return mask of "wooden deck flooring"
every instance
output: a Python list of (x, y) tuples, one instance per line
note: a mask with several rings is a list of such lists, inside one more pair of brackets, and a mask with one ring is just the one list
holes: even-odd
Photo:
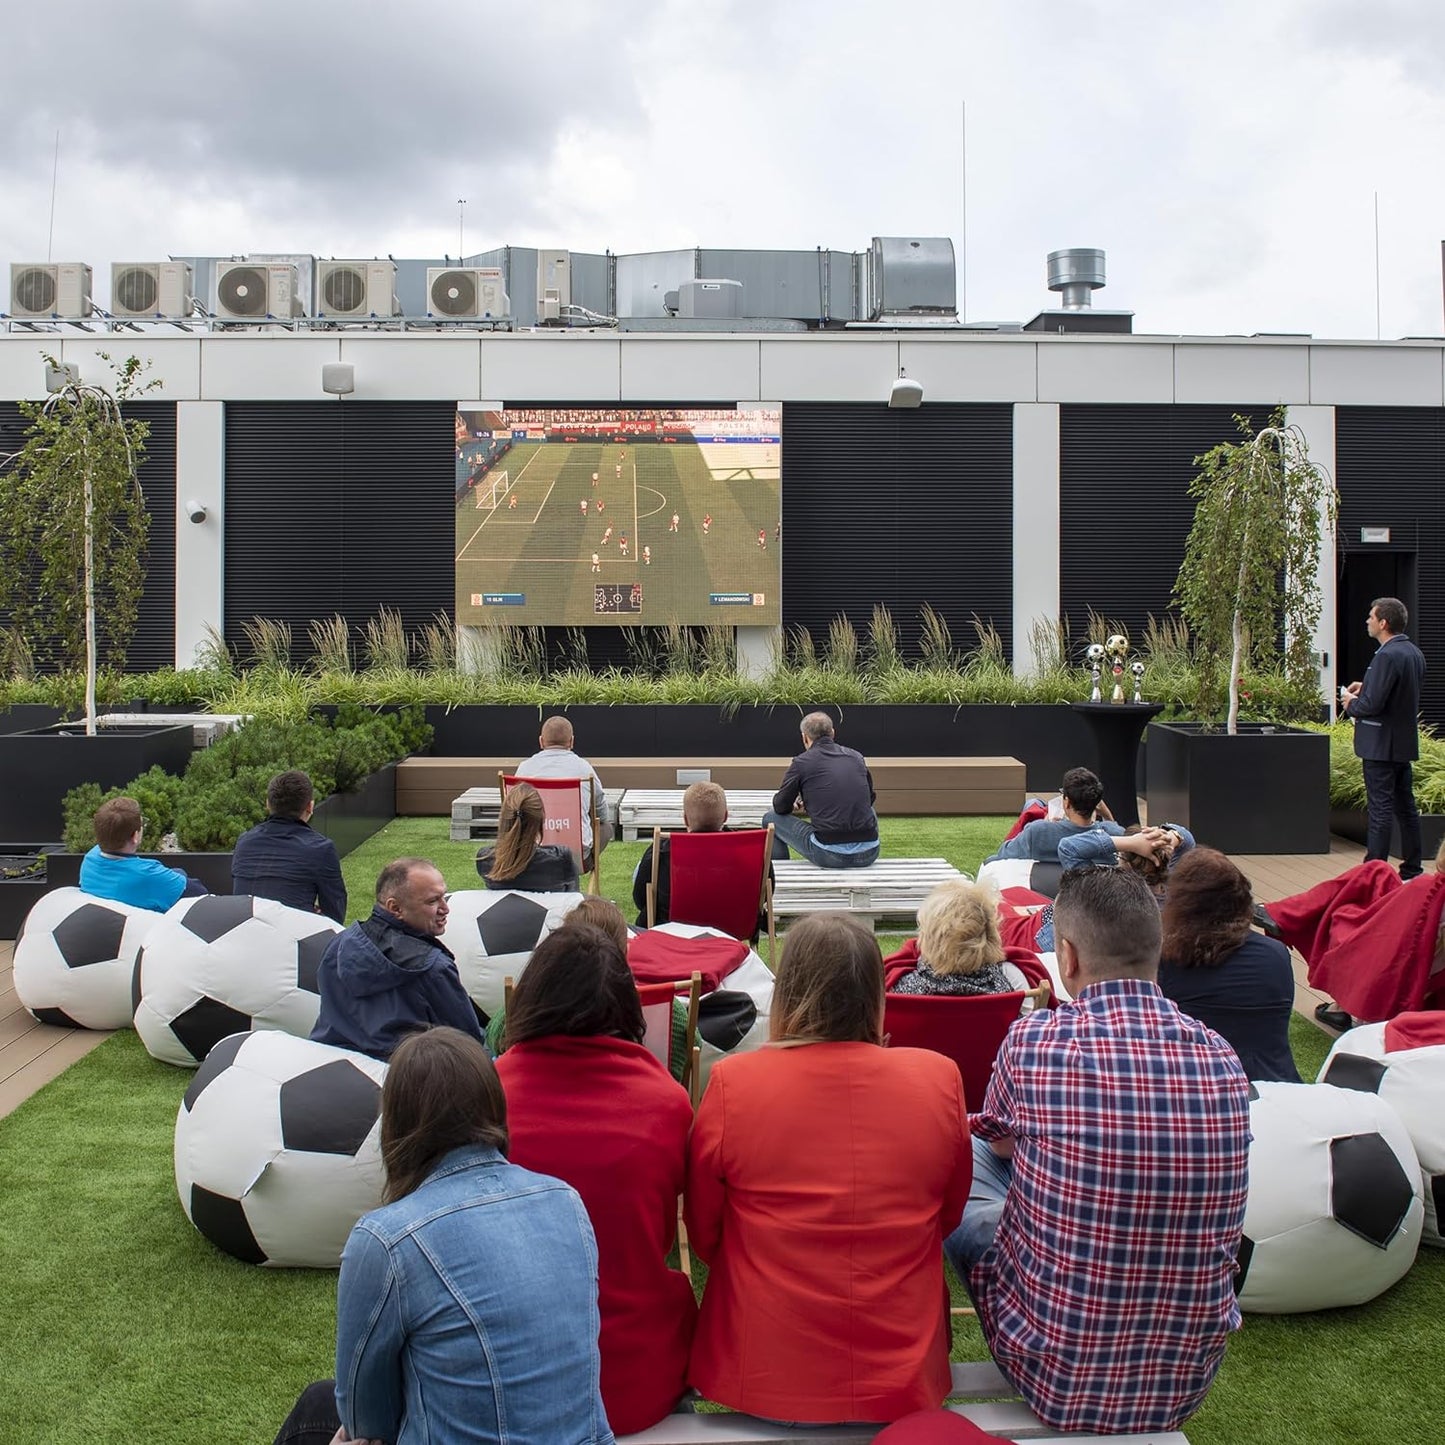
[[(0, 942), (0, 1117), (4, 1116), (108, 1037), (106, 1032), (64, 1029), (38, 1023), (20, 1004), (12, 984), (13, 943)], [(1306, 889), (1363, 860), (1363, 848), (1335, 837), (1329, 855), (1265, 855), (1237, 856), (1234, 860), (1250, 880), (1257, 899), (1265, 903)], [(1297, 1010), (1313, 1022), (1313, 1008), (1326, 997), (1309, 988), (1304, 961), (1294, 954)]]

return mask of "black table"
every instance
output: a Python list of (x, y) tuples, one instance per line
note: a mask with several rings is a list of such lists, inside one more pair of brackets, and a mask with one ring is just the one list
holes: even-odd
[(1104, 798), (1116, 821), (1125, 827), (1138, 823), (1137, 798), (1137, 754), (1144, 729), (1151, 718), (1163, 710), (1164, 703), (1138, 703), (1074, 702), (1069, 706), (1082, 716), (1094, 737), (1097, 754), (1097, 772), (1104, 789)]

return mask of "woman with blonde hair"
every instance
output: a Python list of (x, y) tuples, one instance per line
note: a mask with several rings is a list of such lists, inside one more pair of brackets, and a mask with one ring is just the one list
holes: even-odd
[(963, 878), (943, 882), (930, 892), (918, 910), (919, 933), (885, 961), (886, 988), (891, 993), (938, 995), (972, 995), (1006, 993), (1029, 988), (1046, 976), (1034, 951), (1021, 947), (1006, 949), (1001, 940), (997, 892), (988, 885)]
[(578, 887), (577, 859), (568, 846), (542, 843), (545, 824), (545, 809), (540, 793), (528, 783), (517, 782), (507, 791), (499, 812), (498, 839), (494, 848), (479, 853), (476, 862), (477, 870), (489, 889), (508, 889), (535, 892), (576, 892)]
[(707, 1398), (750, 1413), (801, 1423), (885, 1421), (940, 1404), (950, 1389), (949, 1326), (940, 1244), (961, 1216), (971, 1180), (972, 1156), (959, 1071), (949, 1059), (925, 1050), (882, 1048), (883, 964), (872, 932), (844, 914), (809, 915), (788, 929), (772, 998), (770, 1046), (715, 1062), (689, 1142), (686, 1216), (689, 1240), (709, 1267), (688, 1378)]

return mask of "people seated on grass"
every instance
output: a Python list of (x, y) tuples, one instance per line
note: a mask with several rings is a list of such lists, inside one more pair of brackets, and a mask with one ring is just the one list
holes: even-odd
[[(727, 792), (718, 784), (704, 781), (691, 784), (684, 792), (682, 802), (684, 826), (689, 833), (713, 833), (724, 831), (728, 815)], [(659, 852), (658, 877), (654, 900), (654, 923), (664, 923), (670, 920), (671, 875), (670, 862), (670, 834), (663, 833)], [(632, 883), (632, 901), (638, 910), (637, 927), (647, 927), (647, 888), (652, 879), (653, 847), (649, 842), (634, 872)], [(767, 926), (767, 914), (760, 912), (750, 940), (755, 943)], [(770, 862), (768, 878), (774, 877)]]
[(698, 1110), (689, 1146), (685, 1220), (692, 1247), (710, 1266), (692, 1352), (690, 1382), (710, 1400), (773, 1419), (799, 1422), (886, 1421), (942, 1402), (950, 1387), (948, 1314), (940, 1245), (966, 1200), (972, 1163), (959, 1069), (941, 1054), (882, 1045), (883, 971), (874, 934), (847, 914), (813, 914), (787, 930), (770, 1011), (772, 1047), (716, 1061)]
[(594, 843), (591, 818), (592, 806), (595, 802), (599, 835), (595, 842), (598, 855), (611, 842), (615, 832), (601, 782), (593, 766), (574, 751), (575, 738), (572, 724), (565, 716), (555, 715), (544, 720), (539, 738), (539, 751), (519, 764), (514, 775), (525, 778), (590, 780), (590, 797), (585, 789), (582, 793), (583, 872), (592, 872), (594, 865)]
[(1115, 822), (1104, 801), (1102, 784), (1096, 774), (1080, 766), (1065, 773), (1061, 785), (1059, 816), (1036, 817), (1002, 842), (986, 862), (1007, 859), (1058, 861), (1060, 840), (1096, 827), (1107, 833), (1124, 833), (1124, 828)]
[(208, 893), (207, 887), (178, 868), (172, 868), (156, 860), (138, 856), (145, 825), (138, 800), (122, 796), (103, 802), (92, 817), (96, 843), (83, 857), (79, 872), (79, 889), (95, 897), (108, 899), (151, 911), (165, 912), (183, 896), (198, 896)]
[(1215, 1030), (1231, 1044), (1250, 1079), (1300, 1083), (1290, 1046), (1289, 1027), (1294, 1001), (1294, 978), (1288, 950), (1280, 941), (1252, 932), (1253, 899), (1248, 879), (1225, 855), (1211, 848), (1197, 848), (1179, 861), (1172, 873), (1162, 915), (1163, 932), (1159, 978), (1160, 990), (1182, 1010)]
[(872, 778), (862, 755), (835, 742), (833, 721), (827, 713), (815, 712), (803, 717), (800, 727), (803, 751), (793, 759), (762, 823), (774, 826), (774, 858), (787, 858), (789, 847), (817, 866), (828, 868), (869, 867), (879, 856), (880, 844)]
[(1250, 1084), (1229, 1043), (1164, 997), (1156, 983), (1161, 928), (1159, 907), (1144, 881), (1130, 870), (1093, 868), (1065, 873), (1056, 904), (1058, 967), (1073, 1001), (1029, 1015), (1011, 1028), (999, 1051), (981, 1112), (973, 1117), (973, 1187), (959, 1227), (947, 1238), (947, 1254), (974, 1296), (984, 1337), (998, 1366), (1047, 1425), (1059, 1431), (1117, 1433), (1175, 1429), (1199, 1407), (1222, 1361), (1227, 1334), (1241, 1323), (1233, 1282), (1247, 1193)]
[(563, 1179), (579, 1191), (597, 1237), (602, 1397), (610, 1425), (620, 1434), (643, 1430), (670, 1412), (684, 1393), (696, 1305), (689, 1277), (665, 1263), (676, 1237), (677, 1201), (683, 1187), (692, 1108), (687, 1093), (643, 1044), (644, 1020), (636, 987), (619, 944), (604, 931), (570, 918), (539, 945), (514, 990), (507, 1020), (508, 1047), (497, 1066), (507, 1097), (512, 1163)]
[(351, 1049), (386, 1060), (408, 1034), (438, 1025), (449, 1025), (480, 1041), (482, 1032), (477, 1010), (463, 987), (453, 954), (439, 941), (448, 917), (445, 878), (427, 859), (400, 858), (383, 867), (376, 884), (372, 914), (333, 937), (318, 968), (319, 1015), (310, 1035), (316, 1041)]
[(1386, 860), (1368, 860), (1297, 895), (1255, 907), (1255, 924), (1304, 956), (1310, 986), (1336, 1000), (1316, 1006), (1315, 1016), (1329, 1027), (1344, 1031), (1357, 1020), (1380, 1022), (1404, 1012), (1445, 1005), (1445, 849), (1443, 842), (1434, 861), (1434, 870), (1403, 882)]
[[(1096, 866), (1122, 866), (1141, 876), (1162, 907), (1172, 864), (1194, 846), (1193, 836), (1183, 826), (1170, 824), (1159, 827), (1135, 827), (1115, 834), (1090, 829), (1059, 842), (1060, 860), (1069, 852), (1069, 868), (1090, 868)], [(1027, 948), (1041, 954), (1054, 950), (1054, 902), (1027, 889), (1011, 888), (1002, 891), (1000, 909), (1000, 932), (1006, 946)]]
[(277, 1445), (329, 1445), (333, 1440), (478, 1442), (563, 1441), (608, 1445), (613, 1440), (599, 1392), (597, 1252), (584, 1204), (570, 1185), (508, 1162), (507, 1102), (495, 1069), (478, 1041), (448, 1027), (405, 1039), (392, 1058), (381, 1097), (381, 1148), (385, 1177), (384, 1203), (360, 1218), (345, 1245), (337, 1287), (336, 1378), (308, 1387), (276, 1438)]
[(958, 878), (940, 884), (930, 892), (918, 909), (918, 937), (906, 941), (902, 948), (884, 960), (886, 990), (891, 993), (954, 995), (996, 994), (1028, 989), (1048, 976), (1033, 950), (1022, 948), (1006, 950), (1000, 938), (997, 895), (988, 885)]
[(545, 809), (540, 793), (528, 783), (516, 783), (506, 794), (499, 813), (497, 842), (493, 848), (479, 851), (476, 861), (477, 871), (489, 889), (510, 889), (534, 892), (576, 892), (578, 887), (577, 856), (565, 845), (543, 843), (545, 823)]
[(303, 911), (317, 911), (340, 923), (346, 921), (347, 893), (335, 843), (309, 826), (315, 805), (312, 781), (304, 771), (288, 770), (271, 777), (267, 789), (267, 818), (238, 837), (232, 857), (232, 886), (235, 893), (269, 898)]

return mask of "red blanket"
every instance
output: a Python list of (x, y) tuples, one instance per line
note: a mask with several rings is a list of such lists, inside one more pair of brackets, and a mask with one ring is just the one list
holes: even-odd
[(1408, 1012), (1398, 1016), (1387, 1024), (1384, 1033), (1385, 1050), (1390, 1053), (1408, 1050), (1445, 1045), (1445, 1011)]
[(1405, 885), (1387, 862), (1371, 860), (1298, 895), (1266, 905), (1285, 942), (1306, 958), (1310, 986), (1331, 995), (1341, 1008), (1366, 1021), (1385, 1021), (1404, 1011), (1443, 1005), (1438, 990), (1445, 989), (1445, 974), (1435, 975), (1436, 996), (1431, 997), (1431, 972), (1445, 899), (1445, 874), (1425, 875)]
[(746, 944), (729, 938), (714, 936), (684, 938), (652, 930), (644, 930), (631, 938), (628, 949), (628, 964), (638, 984), (686, 981), (694, 971), (702, 974), (702, 990), (704, 994), (716, 991), (723, 979), (737, 969), (748, 956), (750, 950)]
[(1014, 825), (1006, 835), (1004, 841), (1009, 841), (1018, 835), (1029, 822), (1046, 819), (1047, 815), (1047, 807), (1044, 803), (1036, 801), (1030, 801), (1022, 811)]

